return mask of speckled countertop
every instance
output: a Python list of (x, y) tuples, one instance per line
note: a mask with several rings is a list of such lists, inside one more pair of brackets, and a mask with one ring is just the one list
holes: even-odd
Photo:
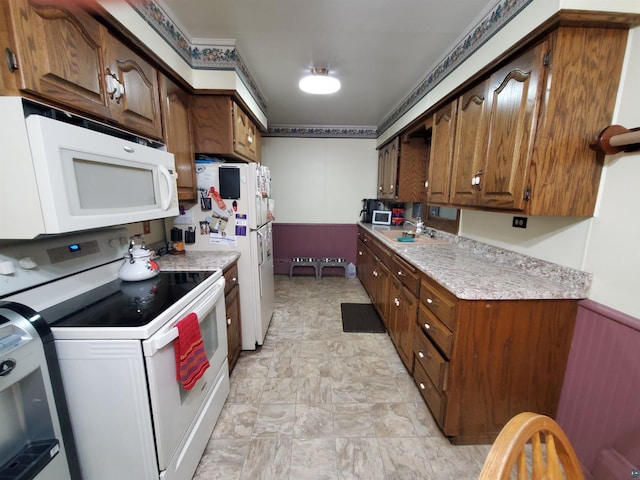
[(582, 299), (587, 298), (592, 278), (591, 274), (488, 245), (480, 242), (442, 232), (436, 231), (436, 239), (449, 240), (449, 244), (427, 245), (395, 242), (382, 234), (384, 230), (406, 230), (406, 228), (381, 226), (360, 223), (359, 225), (371, 232), (373, 236), (411, 264), (446, 288), (461, 299), (474, 300), (497, 299)]
[(223, 269), (230, 265), (240, 257), (240, 253), (231, 251), (189, 251), (182, 255), (172, 255), (168, 254), (156, 259), (162, 271), (213, 270)]

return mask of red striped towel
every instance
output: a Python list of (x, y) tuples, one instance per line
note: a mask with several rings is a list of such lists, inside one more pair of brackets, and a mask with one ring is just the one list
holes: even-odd
[(195, 313), (191, 313), (177, 322), (176, 326), (178, 329), (178, 337), (174, 342), (177, 379), (185, 390), (190, 390), (202, 376), (206, 370), (210, 366), (199, 327), (198, 317)]

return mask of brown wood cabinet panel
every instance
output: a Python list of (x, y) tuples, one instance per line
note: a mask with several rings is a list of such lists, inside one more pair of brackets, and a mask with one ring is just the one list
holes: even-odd
[(627, 29), (583, 28), (559, 28), (551, 38), (550, 73), (546, 79), (545, 89), (552, 94), (543, 95), (529, 175), (530, 199), (527, 203), (526, 213), (530, 215), (549, 215), (592, 216), (595, 208), (603, 162), (589, 148), (589, 144), (605, 126), (611, 124), (628, 35)]
[(457, 109), (453, 159), (450, 186), (450, 202), (457, 205), (472, 205), (476, 200), (476, 190), (472, 184), (472, 180), (480, 168), (480, 164), (485, 152), (486, 144), (482, 121), (485, 112), (488, 80), (477, 85), (461, 95), (457, 101)]
[(449, 367), (449, 363), (438, 351), (428, 338), (418, 331), (414, 336), (413, 352), (415, 356), (415, 361), (421, 365), (432, 381), (434, 385), (440, 393), (444, 393), (447, 389), (447, 375)]
[(105, 89), (104, 78), (105, 69), (103, 48), (108, 34), (105, 28), (87, 13), (70, 3), (32, 0), (10, 0), (8, 4), (12, 32), (14, 39), (19, 68), (14, 72), (19, 89), (27, 91), (65, 106), (76, 108), (106, 118), (111, 118), (109, 100)]
[(228, 361), (229, 365), (229, 373), (233, 370), (241, 352), (242, 346), (241, 321), (240, 300), (240, 291), (238, 281), (238, 275), (237, 262), (235, 262), (226, 268), (223, 273), (225, 280), (225, 300), (227, 331)]
[(177, 183), (179, 201), (197, 202), (198, 198), (194, 156), (192, 141), (192, 133), (189, 110), (190, 96), (180, 87), (163, 75), (160, 77), (161, 101), (161, 108), (163, 123), (164, 138), (168, 151), (174, 154), (176, 168), (178, 176)]
[(225, 306), (226, 310), (228, 358), (229, 368), (230, 373), (233, 369), (241, 352), (242, 343), (241, 334), (240, 299), (239, 286), (236, 285), (225, 298)]
[(233, 100), (229, 95), (197, 95), (192, 98), (191, 110), (194, 148), (195, 152), (216, 155), (229, 156), (247, 161), (259, 161), (260, 143), (259, 132), (249, 118)]
[(417, 308), (418, 302), (415, 296), (396, 278), (392, 277), (389, 288), (389, 332), (391, 337), (403, 363), (409, 372), (413, 372), (413, 335), (414, 327), (417, 317)]
[(484, 435), (486, 441), (491, 441), (510, 418), (521, 411), (536, 411), (553, 417), (556, 412), (572, 337), (577, 307), (577, 301), (561, 300), (507, 300), (503, 301), (460, 301), (457, 310), (458, 317), (447, 385), (447, 411), (443, 433), (458, 438), (458, 443)]
[(428, 203), (447, 203), (449, 200), (455, 129), (457, 102), (453, 101), (437, 111), (433, 115), (433, 120), (431, 144), (431, 150), (428, 177)]
[(117, 78), (124, 87), (124, 94), (120, 99), (115, 101), (116, 105), (111, 108), (113, 118), (123, 126), (154, 138), (162, 138), (162, 124), (161, 120), (158, 81), (158, 72), (153, 66), (114, 37), (107, 35), (105, 53), (107, 59), (106, 63), (110, 73), (115, 74)]
[(395, 199), (400, 202), (425, 202), (427, 193), (426, 186), (428, 164), (430, 155), (429, 144), (425, 136), (426, 131), (423, 126), (418, 126), (416, 131), (411, 131), (403, 136), (400, 145), (400, 154), (398, 168), (397, 190)]
[(428, 336), (444, 355), (447, 359), (451, 357), (454, 336), (452, 331), (447, 328), (443, 322), (435, 315), (422, 303), (420, 303), (418, 311), (418, 324), (421, 330)]
[(487, 147), (483, 161), (476, 175), (478, 179), (477, 189), (479, 197), (478, 204), (483, 206), (513, 210), (524, 210), (524, 192), (531, 160), (538, 108), (545, 84), (545, 56), (549, 50), (548, 42), (543, 42), (491, 75), (490, 80), (484, 122)]
[(420, 363), (416, 362), (414, 366), (414, 380), (429, 409), (440, 427), (443, 428), (446, 409), (446, 400), (445, 395), (439, 392)]
[(455, 296), (435, 282), (422, 276), (420, 292), (420, 298), (422, 303), (443, 323), (451, 330), (455, 330), (456, 322), (455, 311), (457, 300)]
[(383, 148), (379, 150), (378, 163), (378, 193), (377, 198), (382, 199), (395, 199), (397, 190), (398, 172), (397, 172), (399, 152), (399, 138), (395, 137), (392, 141), (386, 144)]

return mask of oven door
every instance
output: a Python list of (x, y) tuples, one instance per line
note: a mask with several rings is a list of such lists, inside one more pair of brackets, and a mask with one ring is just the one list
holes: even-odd
[[(227, 349), (224, 291), (225, 279), (221, 278), (199, 296), (185, 309), (150, 338), (142, 343), (148, 376), (149, 388), (160, 472), (166, 470), (170, 464), (180, 461), (173, 458), (188, 449), (193, 438), (192, 431), (207, 412), (201, 411), (219, 404), (209, 398), (219, 390), (221, 379), (228, 381), (228, 371), (219, 376), (222, 368), (228, 368), (226, 363)], [(191, 390), (184, 390), (176, 377), (176, 366), (173, 342), (177, 337), (177, 322), (191, 312), (197, 313), (204, 345), (209, 360), (210, 366)], [(178, 469), (172, 464), (170, 470)], [(211, 431), (214, 425), (210, 425)]]

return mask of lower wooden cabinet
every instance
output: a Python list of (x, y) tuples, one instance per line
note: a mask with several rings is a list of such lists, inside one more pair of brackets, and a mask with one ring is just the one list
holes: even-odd
[[(577, 309), (577, 300), (462, 300), (404, 260), (375, 238), (375, 234), (361, 227), (359, 232), (358, 255), (358, 274), (373, 303), (377, 308), (402, 361), (411, 374), (424, 400), (444, 434), (455, 444), (491, 443), (509, 419), (519, 412), (531, 410), (555, 417), (570, 348)], [(387, 295), (381, 287), (380, 278), (385, 278)]]
[(237, 263), (235, 263), (224, 270), (224, 276), (226, 281), (225, 288), (225, 301), (226, 313), (227, 335), (228, 354), (229, 372), (231, 373), (239, 357), (242, 347), (241, 324), (240, 299), (240, 293), (239, 289)]

